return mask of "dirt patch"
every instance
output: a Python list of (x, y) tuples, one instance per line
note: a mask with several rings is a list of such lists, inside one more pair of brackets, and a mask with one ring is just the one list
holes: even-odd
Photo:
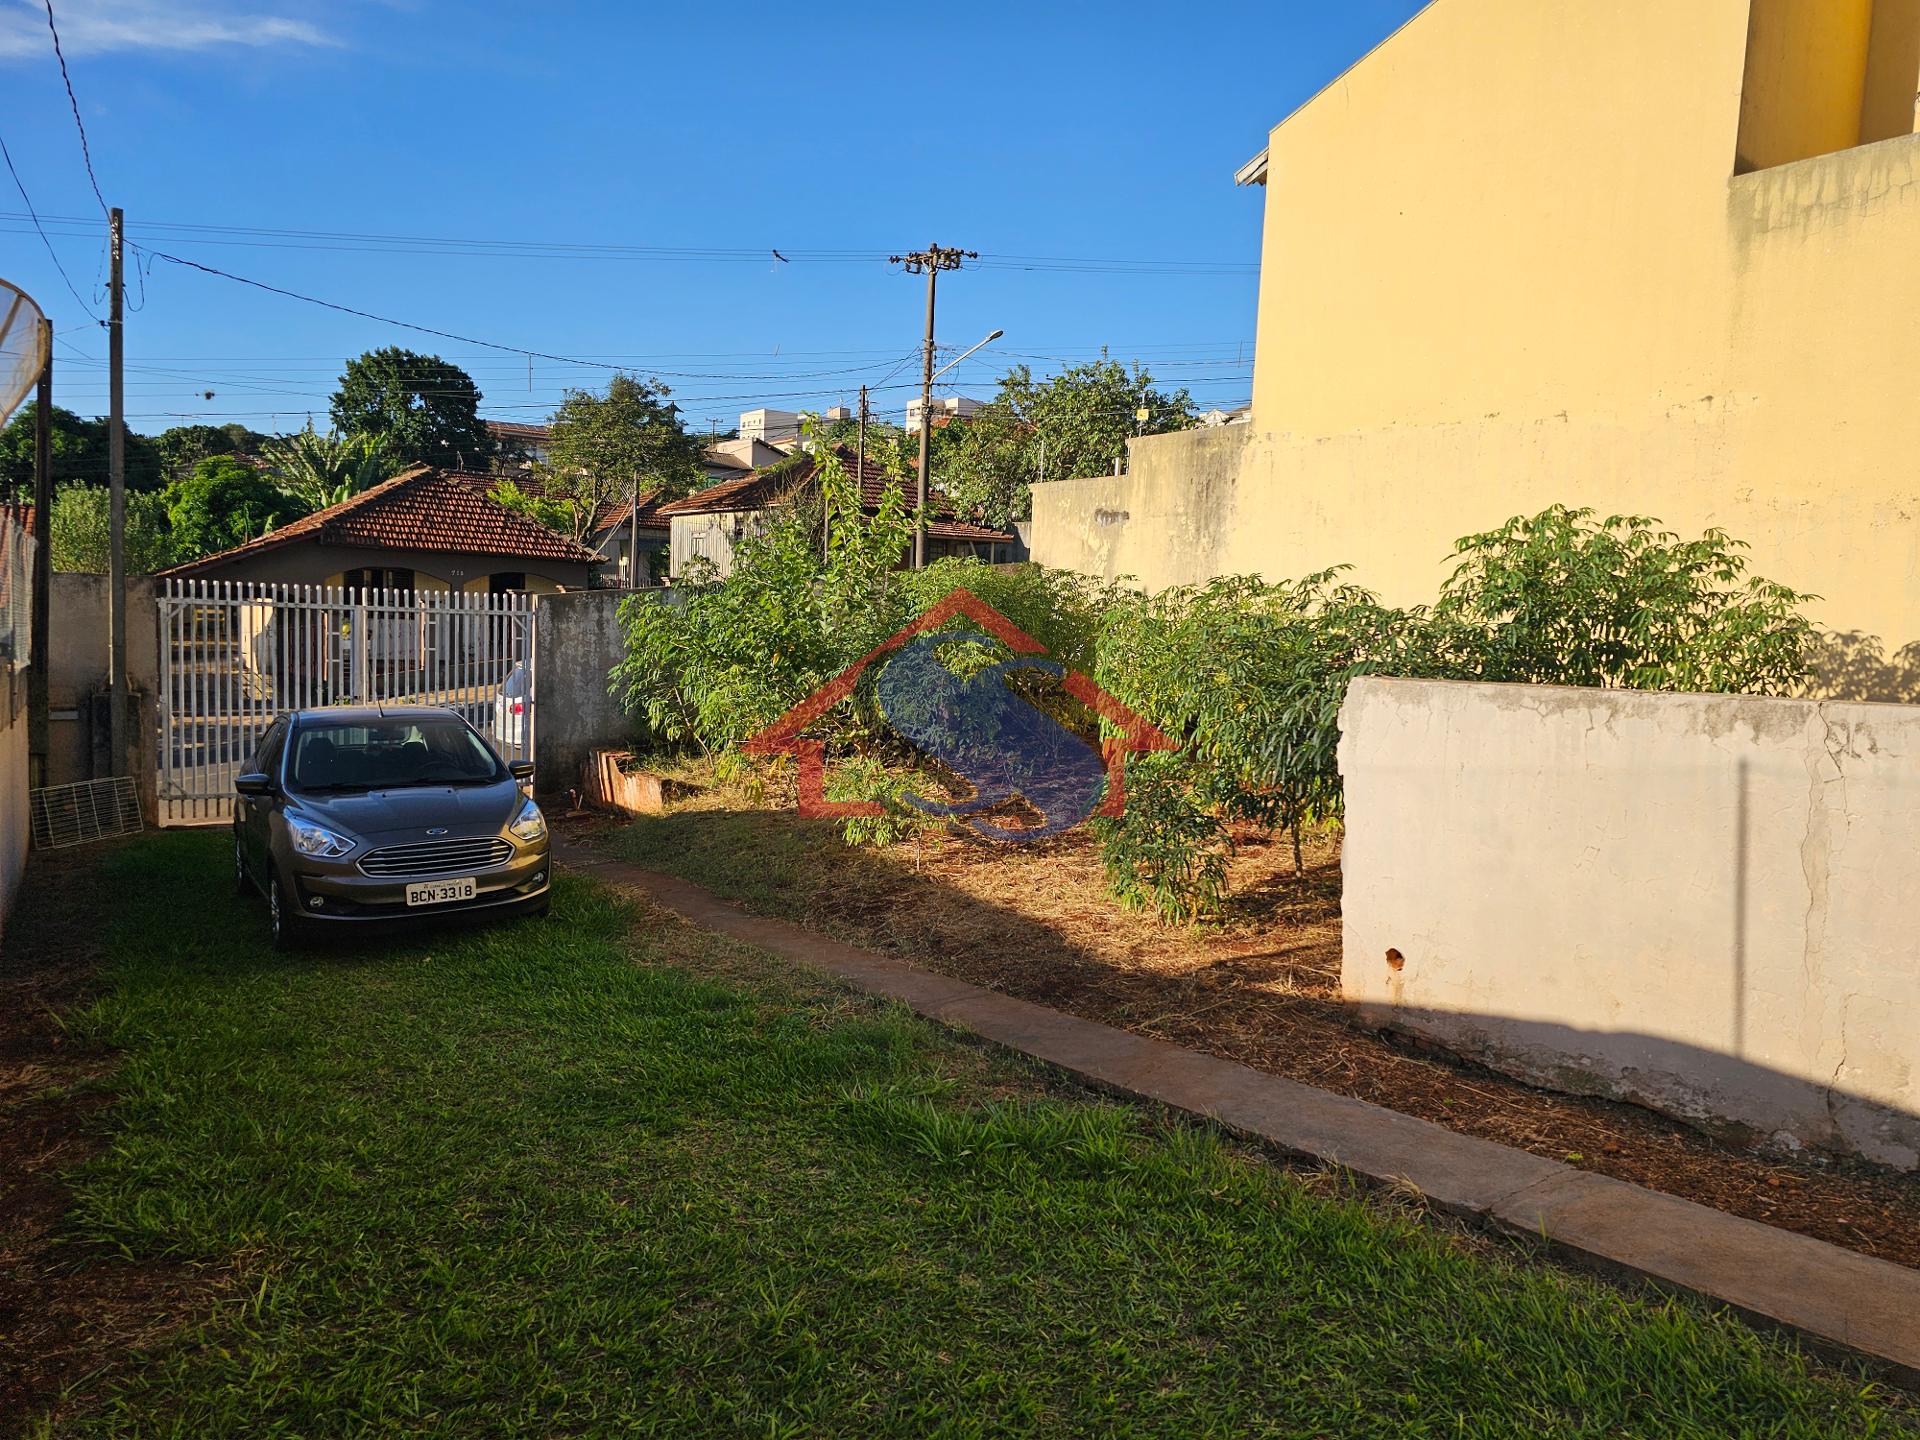
[(95, 873), (98, 850), (34, 857), (0, 950), (0, 1435), (12, 1434), (56, 1405), (62, 1390), (170, 1334), (205, 1284), (182, 1267), (138, 1264), (71, 1242), (61, 1228), (72, 1198), (64, 1176), (95, 1149), (97, 1115), (111, 1100), (102, 1082), (111, 1070), (111, 1055), (70, 1036), (64, 1019), (93, 995), (102, 951)]
[[(1920, 1269), (1920, 1179), (1865, 1164), (1739, 1151), (1638, 1106), (1555, 1094), (1355, 1024), (1340, 997), (1340, 878), (1337, 837), (1319, 836), (1308, 844), (1306, 872), (1295, 877), (1288, 843), (1246, 833), (1232, 868), (1232, 903), (1224, 924), (1174, 929), (1118, 907), (1105, 892), (1097, 846), (1083, 831), (1033, 846), (991, 846), (936, 832), (885, 851), (846, 849), (829, 828), (782, 811), (746, 809), (739, 797), (718, 792), (631, 825), (577, 821), (571, 838), (588, 840), (845, 940), (913, 958), (940, 972), (1406, 1113), (1448, 1127)], [(717, 873), (708, 858), (730, 846), (759, 849), (780, 872), (765, 885)]]

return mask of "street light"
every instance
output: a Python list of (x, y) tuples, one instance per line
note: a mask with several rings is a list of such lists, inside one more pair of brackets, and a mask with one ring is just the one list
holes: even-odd
[(982, 340), (959, 355), (935, 372), (932, 378), (936, 379), (983, 347), (1004, 336), (1004, 330), (996, 329)]
[(923, 381), (917, 490), (917, 506), (914, 551), (914, 569), (925, 568), (925, 513), (929, 487), (931, 420), (931, 391), (934, 380), (974, 353), (1003, 335), (1005, 331), (997, 329), (936, 371), (930, 369), (932, 337), (930, 308), (928, 338), (929, 368)]

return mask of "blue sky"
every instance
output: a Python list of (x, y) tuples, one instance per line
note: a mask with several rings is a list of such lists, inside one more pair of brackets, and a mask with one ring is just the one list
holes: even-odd
[[(864, 379), (885, 415), (905, 406), (923, 320), (924, 284), (886, 266), (886, 254), (935, 242), (982, 251), (982, 264), (942, 279), (938, 340), (957, 352), (997, 327), (1007, 336), (951, 374), (957, 390), (980, 395), (1016, 359), (1044, 371), (1109, 350), (1211, 404), (1242, 404), (1249, 395), (1262, 193), (1230, 182), (1273, 124), (1417, 10), (1416, 0), (1201, 5), (1033, 3), (956, 8), (709, 1), (699, 4), (436, 3), (432, 0), (54, 0), (102, 192), (126, 210), (133, 243), (361, 309), (462, 335), (662, 376), (698, 429), (760, 403), (796, 410), (846, 401)], [(325, 420), (326, 399), (345, 357), (385, 343), (442, 353), (473, 373), (495, 418), (542, 420), (567, 386), (603, 382), (606, 369), (545, 359), (526, 358), (394, 329), (153, 260), (130, 284), (128, 417), (143, 432), (200, 419), (279, 430)], [(46, 225), (78, 295), (104, 315), (104, 234), (39, 0), (0, 0), (0, 130), (36, 208)], [(106, 410), (105, 335), (68, 290), (26, 221), (0, 218), (0, 273), (34, 293), (55, 321), (57, 401), (88, 415)], [(22, 216), (20, 197), (0, 171), (0, 215)], [(427, 237), (402, 243), (338, 237)]]

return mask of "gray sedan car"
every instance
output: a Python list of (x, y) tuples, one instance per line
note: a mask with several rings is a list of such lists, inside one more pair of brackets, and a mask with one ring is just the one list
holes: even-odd
[(234, 836), (236, 880), (242, 891), (260, 890), (269, 901), (275, 945), (285, 948), (305, 933), (459, 913), (545, 913), (549, 902), (548, 832), (542, 813), (522, 785), (532, 772), (531, 762), (505, 763), (470, 723), (440, 707), (371, 707), (303, 710), (275, 719), (236, 785)]

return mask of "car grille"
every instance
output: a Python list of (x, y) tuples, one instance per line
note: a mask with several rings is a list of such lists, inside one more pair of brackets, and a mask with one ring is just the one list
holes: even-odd
[(514, 848), (506, 839), (496, 836), (451, 840), (440, 840), (416, 844), (384, 847), (370, 852), (359, 861), (359, 868), (370, 877), (421, 878), (465, 873), (503, 863), (511, 857)]

